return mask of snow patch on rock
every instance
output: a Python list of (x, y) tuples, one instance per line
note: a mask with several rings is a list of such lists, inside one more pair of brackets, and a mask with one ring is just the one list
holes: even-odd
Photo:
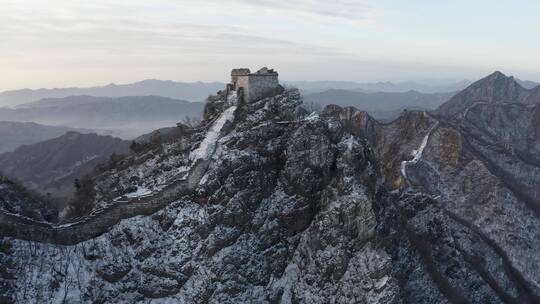
[(231, 106), (223, 112), (217, 120), (216, 120), (208, 131), (204, 139), (198, 148), (190, 153), (189, 159), (194, 162), (200, 159), (204, 160), (208, 160), (214, 151), (222, 129), (228, 121), (232, 121), (234, 117), (234, 113), (237, 107), (235, 106)]
[(143, 197), (152, 194), (152, 191), (144, 187), (142, 187), (138, 186), (136, 191), (127, 194), (126, 197), (131, 198)]
[(304, 120), (307, 121), (314, 121), (319, 119), (320, 118), (318, 113), (314, 112), (311, 113), (311, 114), (307, 116)]
[(428, 142), (431, 135), (438, 125), (437, 121), (431, 128), (423, 139), (421, 144), (419, 148), (415, 150), (412, 151), (413, 159), (408, 161), (403, 161), (401, 164), (401, 174), (403, 178), (407, 179), (407, 174), (406, 170), (409, 165), (413, 165), (417, 163), (422, 157), (424, 150), (426, 147)]

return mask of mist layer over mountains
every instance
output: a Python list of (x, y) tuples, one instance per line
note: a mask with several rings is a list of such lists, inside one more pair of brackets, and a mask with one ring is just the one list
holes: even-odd
[[(200, 117), (203, 105), (202, 100), (224, 87), (224, 83), (182, 83), (170, 81), (146, 80), (132, 84), (118, 85), (111, 84), (107, 86), (87, 88), (69, 88), (7, 91), (0, 94), (0, 117), (0, 121), (31, 122), (57, 127), (87, 129), (103, 135), (111, 135), (127, 139), (131, 139), (156, 129), (173, 126), (187, 117), (193, 118)], [(466, 81), (452, 84), (426, 85), (415, 83), (366, 83), (326, 81), (317, 82), (290, 82), (290, 85), (296, 85), (304, 92), (306, 101), (320, 107), (329, 104), (354, 105), (369, 111), (377, 117), (385, 119), (395, 118), (404, 108), (432, 110), (445, 100), (455, 88), (465, 85)], [(442, 93), (424, 93), (438, 88)], [(425, 90), (420, 92), (412, 89)], [(9, 145), (10, 149), (17, 146)]]
[(107, 97), (79, 96), (72, 96), (58, 99), (45, 99), (22, 105), (15, 108), (0, 108), (0, 120), (8, 121), (34, 122), (46, 125), (63, 126), (73, 128), (91, 129), (101, 134), (107, 134), (129, 139), (162, 127), (173, 126), (187, 117), (199, 117), (204, 104), (200, 102), (191, 102), (156, 96), (144, 96), (122, 97), (115, 98)]
[(176, 99), (202, 102), (210, 94), (222, 88), (224, 84), (219, 82), (209, 83), (198, 82), (194, 83), (184, 83), (169, 81), (164, 81), (152, 79), (129, 84), (121, 85), (111, 84), (104, 86), (85, 88), (71, 88), (39, 89), (35, 90), (29, 89), (7, 91), (0, 93), (0, 106), (10, 107), (43, 99), (50, 98), (59, 98), (84, 95), (99, 97), (149, 96), (161, 96)]

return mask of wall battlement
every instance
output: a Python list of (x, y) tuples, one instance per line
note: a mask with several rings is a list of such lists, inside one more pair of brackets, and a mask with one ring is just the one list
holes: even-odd
[(252, 102), (267, 97), (273, 96), (281, 92), (282, 88), (278, 79), (279, 74), (274, 70), (265, 67), (252, 74), (249, 69), (245, 68), (233, 69), (231, 73), (231, 82), (230, 87), (237, 92), (240, 88), (243, 92), (244, 100), (247, 102)]

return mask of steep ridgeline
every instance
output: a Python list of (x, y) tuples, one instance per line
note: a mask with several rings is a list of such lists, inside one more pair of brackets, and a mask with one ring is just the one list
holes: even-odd
[(500, 72), (496, 72), (476, 82), (471, 85), (442, 105), (436, 112), (446, 117), (451, 117), (460, 113), (475, 103), (487, 103), (491, 104), (510, 103), (515, 103), (534, 104), (540, 102), (540, 85), (532, 89), (526, 89), (519, 84), (513, 77), (508, 77)]
[[(539, 291), (535, 253), (523, 243), (533, 239), (538, 220), (526, 201), (502, 181), (502, 174), (515, 174), (484, 152), (459, 144), (460, 126), (420, 112), (408, 112), (392, 123), (382, 124), (357, 109), (329, 106), (319, 115), (307, 113), (301, 106), (299, 91), (288, 89), (273, 96), (247, 102), (237, 92), (229, 89), (207, 99), (204, 122), (196, 129), (186, 128), (176, 141), (127, 157), (118, 166), (95, 177), (97, 210), (77, 221), (56, 226), (0, 213), (0, 230), (4, 236), (0, 243), (1, 291), (4, 300), (22, 303), (64, 302), (101, 303), (165, 302), (188, 303), (537, 303)], [(475, 212), (517, 221), (499, 229), (508, 234), (523, 233), (507, 240), (463, 210), (475, 208)], [(499, 212), (477, 198), (490, 198), (511, 212)], [(484, 193), (470, 183), (476, 181), (501, 187)], [(446, 133), (457, 135), (457, 140), (436, 142)], [(501, 171), (492, 170), (487, 163), (497, 163)], [(459, 170), (469, 170), (469, 176), (456, 176)], [(516, 174), (514, 185), (520, 185), (523, 177)], [(529, 234), (523, 232), (521, 224), (530, 226)]]
[[(540, 87), (529, 91), (521, 88), (511, 77), (507, 77), (500, 73), (496, 73), (470, 86), (459, 94), (460, 98), (451, 100), (440, 108), (440, 112), (444, 114), (453, 113), (453, 117), (443, 120), (430, 136), (424, 151), (424, 157), (408, 171), (408, 179), (413, 188), (435, 196), (447, 206), (448, 212), (475, 227), (486, 237), (493, 241), (522, 276), (538, 290), (540, 286), (540, 183), (540, 105), (536, 93)], [(478, 262), (488, 263), (485, 259)]]

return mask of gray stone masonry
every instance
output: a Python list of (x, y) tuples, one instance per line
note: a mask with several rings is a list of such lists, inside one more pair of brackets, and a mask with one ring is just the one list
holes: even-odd
[(233, 69), (231, 73), (231, 82), (233, 90), (237, 90), (242, 89), (244, 97), (246, 102), (252, 102), (267, 97), (273, 96), (281, 92), (282, 88), (279, 83), (278, 77), (278, 73), (272, 69), (271, 70), (265, 67), (254, 73), (251, 73), (250, 69), (245, 68)]

